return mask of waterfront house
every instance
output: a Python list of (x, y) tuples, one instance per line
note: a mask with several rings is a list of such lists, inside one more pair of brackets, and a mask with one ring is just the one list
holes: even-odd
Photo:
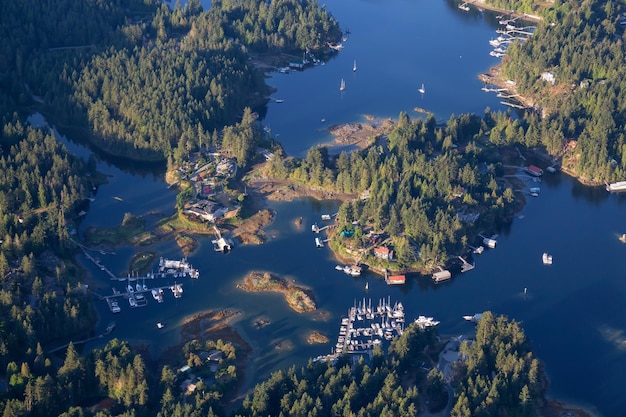
[(218, 203), (206, 200), (200, 200), (194, 203), (186, 205), (185, 209), (183, 210), (183, 214), (195, 216), (210, 222), (213, 222), (222, 217), (228, 212), (227, 208)]
[(381, 259), (388, 260), (392, 260), (393, 258), (393, 250), (391, 250), (387, 247), (385, 246), (381, 246), (383, 247), (378, 247), (374, 248), (374, 255), (379, 258)]

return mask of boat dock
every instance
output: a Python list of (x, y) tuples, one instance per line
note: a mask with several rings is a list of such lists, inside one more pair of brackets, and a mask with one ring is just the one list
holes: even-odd
[(363, 298), (359, 303), (355, 299), (354, 306), (349, 309), (347, 317), (342, 318), (338, 337), (334, 351), (334, 355), (349, 354), (370, 354), (373, 347), (402, 334), (404, 329), (405, 318), (404, 307), (399, 301), (392, 305), (390, 300), (380, 299), (376, 306), (372, 306), (372, 300)]
[(312, 232), (317, 233), (319, 233), (331, 227), (329, 226), (331, 225), (327, 225), (320, 228), (315, 222), (311, 227)]
[[(403, 334), (405, 326), (405, 311), (401, 302), (391, 303), (390, 296), (386, 299), (379, 299), (378, 303), (374, 306), (371, 299), (364, 298), (360, 301), (354, 301), (354, 306), (348, 309), (348, 315), (341, 318), (338, 338), (331, 354), (317, 357), (313, 361), (334, 361), (340, 356), (346, 354), (352, 354), (371, 355), (373, 347), (380, 345), (388, 345), (395, 338)], [(430, 317), (420, 316), (414, 321), (422, 331), (429, 327), (437, 326), (439, 322)]]
[(119, 299), (126, 299), (132, 308), (147, 306), (148, 302), (148, 297), (150, 296), (160, 304), (164, 301), (163, 297), (165, 289), (171, 291), (175, 298), (181, 298), (183, 292), (182, 283), (175, 283), (175, 284), (149, 288), (146, 286), (137, 283), (135, 288), (129, 282), (124, 293), (114, 288), (113, 289), (113, 294), (109, 295), (102, 295), (96, 294), (101, 300), (105, 300), (109, 308), (112, 313), (119, 313), (122, 309), (119, 303)]
[(224, 238), (221, 234), (219, 230), (216, 226), (213, 226), (218, 238), (219, 239), (213, 240), (212, 241), (212, 242), (214, 246), (214, 250), (219, 252), (228, 253), (231, 251), (233, 244), (232, 240)]
[(497, 242), (495, 238), (496, 237), (491, 237), (491, 238), (483, 236), (482, 234), (479, 234), (477, 235), (483, 239), (483, 244), (492, 249), (494, 249), (496, 246)]
[(475, 268), (475, 264), (471, 264), (464, 259), (463, 257), (459, 256), (458, 257), (462, 262), (461, 272), (463, 273), (471, 270)]

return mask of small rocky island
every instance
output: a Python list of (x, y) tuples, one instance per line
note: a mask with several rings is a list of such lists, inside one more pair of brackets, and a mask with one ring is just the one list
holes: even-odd
[(307, 343), (310, 344), (324, 344), (329, 342), (329, 338), (323, 334), (317, 331), (313, 331), (307, 335)]
[(287, 302), (292, 309), (299, 313), (315, 311), (316, 305), (312, 295), (310, 289), (296, 285), (284, 279), (275, 276), (268, 272), (257, 272), (253, 271), (246, 276), (243, 281), (237, 284), (237, 288), (241, 289), (248, 292), (278, 292), (283, 293)]

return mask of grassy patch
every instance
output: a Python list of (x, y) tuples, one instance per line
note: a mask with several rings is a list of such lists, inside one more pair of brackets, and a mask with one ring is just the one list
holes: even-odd
[(157, 222), (156, 227), (160, 232), (165, 233), (173, 232), (181, 230), (198, 233), (206, 233), (212, 230), (211, 224), (205, 222), (188, 218), (178, 210), (176, 213)]
[(182, 234), (178, 234), (175, 239), (182, 252), (185, 257), (189, 256), (195, 249), (197, 245), (197, 240), (192, 237)]
[(145, 230), (145, 223), (142, 218), (133, 216), (127, 212), (122, 222), (119, 226), (112, 228), (97, 228), (93, 227), (89, 228), (85, 231), (85, 239), (89, 245), (108, 245), (113, 246), (128, 242), (134, 245), (145, 245), (153, 243), (157, 238), (154, 234)]
[(131, 271), (135, 271), (140, 274), (143, 274), (148, 271), (150, 267), (153, 263), (156, 258), (156, 253), (148, 251), (142, 251), (135, 254), (131, 259), (129, 269)]

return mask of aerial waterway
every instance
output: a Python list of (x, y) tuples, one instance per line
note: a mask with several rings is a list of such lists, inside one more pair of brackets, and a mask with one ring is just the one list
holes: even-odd
[[(618, 239), (626, 230), (623, 220), (625, 196), (582, 186), (562, 174), (543, 175), (540, 198), (529, 199), (526, 208), (498, 238), (496, 247), (473, 257), (476, 268), (437, 285), (428, 277), (408, 276), (405, 285), (389, 286), (380, 277), (366, 271), (357, 278), (337, 273), (328, 246), (315, 249), (310, 228), (326, 213), (337, 213), (338, 201), (267, 202), (277, 215), (267, 232), (268, 242), (258, 246), (239, 246), (227, 256), (215, 251), (210, 238), (200, 238), (197, 250), (188, 257), (204, 278), (185, 281), (185, 295), (162, 304), (150, 301), (143, 309), (126, 309), (115, 316), (104, 303), (96, 303), (101, 318), (95, 333), (100, 335), (114, 317), (117, 323), (114, 333), (86, 342), (86, 347), (100, 346), (112, 337), (149, 345), (155, 355), (178, 341), (178, 326), (185, 318), (205, 310), (233, 309), (241, 312), (234, 326), (255, 347), (255, 375), (262, 379), (276, 370), (305, 364), (309, 358), (329, 353), (329, 345), (307, 345), (305, 335), (312, 330), (335, 336), (346, 306), (365, 296), (375, 299), (391, 298), (403, 304), (408, 321), (422, 315), (438, 319), (440, 334), (455, 335), (471, 332), (474, 326), (462, 317), (488, 310), (521, 321), (539, 358), (543, 359), (551, 383), (548, 396), (583, 404), (605, 416), (622, 415), (622, 388), (626, 383), (626, 281), (620, 272), (626, 270), (625, 247)], [(415, 2), (355, 3), (332, 0), (326, 8), (352, 31), (340, 53), (323, 67), (287, 74), (273, 74), (269, 82), (289, 105), (269, 103), (266, 119), (290, 155), (301, 156), (311, 144), (327, 141), (323, 128), (331, 123), (357, 121), (363, 114), (396, 117), (400, 111), (410, 112), (417, 106), (432, 110), (439, 120), (447, 120), (451, 114), (473, 111), (481, 114), (485, 107), (504, 109), (495, 94), (485, 94), (477, 74), (485, 72), (491, 63), (488, 41), (499, 23), (485, 11), (483, 17), (460, 9), (452, 2)], [(176, 188), (168, 188), (161, 175), (149, 170), (141, 171), (98, 158), (98, 169), (108, 176), (109, 183), (100, 187), (78, 230), (78, 238), (89, 226), (110, 227), (120, 224), (126, 212), (144, 216), (149, 224), (159, 217), (149, 213), (171, 213), (175, 204)], [(313, 289), (319, 311), (298, 315), (273, 294), (240, 292), (235, 284), (252, 270), (265, 270)], [(114, 276), (124, 276), (136, 248), (121, 245), (113, 254), (93, 254)], [(90, 289), (102, 294), (111, 294), (112, 278), (82, 254), (78, 259), (90, 275)], [(176, 242), (161, 242), (149, 248), (167, 259), (182, 258)], [(576, 259), (547, 267), (541, 263), (541, 253), (548, 252), (557, 259)], [(346, 78), (350, 87), (342, 95), (336, 90), (340, 78)], [(76, 152), (90, 154), (87, 149), (61, 138)], [(429, 89), (422, 97), (416, 90), (423, 81)], [(270, 323), (259, 329), (253, 325), (261, 319)], [(359, 60), (359, 71), (352, 72), (354, 58)], [(294, 220), (301, 218), (303, 228), (294, 227)], [(168, 323), (160, 330), (154, 323)]]

